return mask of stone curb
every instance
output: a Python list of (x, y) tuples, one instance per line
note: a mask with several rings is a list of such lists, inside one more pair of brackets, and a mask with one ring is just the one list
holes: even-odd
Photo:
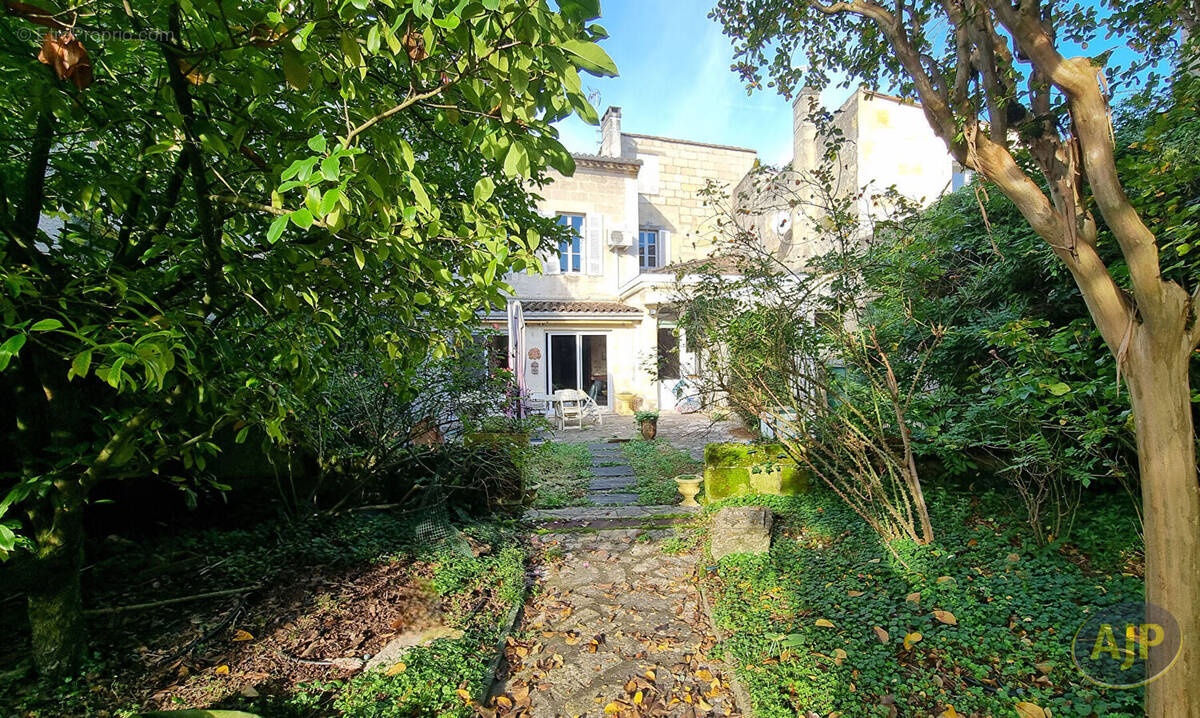
[[(736, 700), (740, 715), (744, 718), (756, 718), (750, 695), (737, 676), (736, 666), (729, 665), (729, 683)], [(703, 584), (703, 580), (701, 577), (697, 582), (697, 586), (704, 612), (714, 633), (719, 640), (724, 641), (728, 638), (717, 626), (708, 596)]]
[(497, 682), (500, 666), (505, 657), (506, 642), (520, 617), (527, 599), (530, 587), (529, 581), (526, 580), (518, 600), (514, 604), (507, 615), (497, 642), (495, 652), (488, 667), (487, 676), (477, 695), (477, 703), (481, 706), (485, 706)]

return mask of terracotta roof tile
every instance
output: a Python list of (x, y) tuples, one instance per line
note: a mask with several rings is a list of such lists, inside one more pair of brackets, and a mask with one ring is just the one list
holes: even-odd
[(524, 312), (529, 313), (537, 312), (546, 313), (606, 313), (621, 314), (625, 313), (640, 314), (642, 310), (629, 305), (613, 301), (542, 300), (523, 300), (522, 305)]

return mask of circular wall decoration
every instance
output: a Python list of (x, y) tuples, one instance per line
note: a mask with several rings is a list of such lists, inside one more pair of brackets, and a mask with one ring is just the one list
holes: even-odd
[(528, 350), (528, 358), (532, 360), (539, 360), (542, 356), (539, 348), (535, 347)]

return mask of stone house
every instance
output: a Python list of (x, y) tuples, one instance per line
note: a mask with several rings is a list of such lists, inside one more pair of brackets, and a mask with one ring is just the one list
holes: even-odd
[[(555, 176), (543, 190), (539, 210), (575, 230), (575, 238), (543, 256), (544, 273), (515, 273), (504, 277), (514, 291), (509, 303), (520, 302), (524, 320), (521, 357), (510, 357), (530, 393), (548, 393), (568, 387), (586, 391), (607, 411), (619, 408), (618, 395), (636, 395), (642, 408), (686, 409), (686, 377), (704, 370), (701, 358), (689, 350), (686, 336), (678, 336), (671, 299), (678, 277), (687, 282), (686, 267), (713, 254), (717, 211), (699, 193), (710, 180), (736, 194), (759, 163), (756, 150), (623, 132), (620, 107), (609, 107), (602, 117), (599, 152), (574, 155), (576, 170), (572, 177)], [(949, 154), (925, 124), (920, 107), (859, 90), (835, 114), (856, 149), (845, 154), (855, 183), (884, 182), (930, 201), (953, 187), (953, 169)], [(754, 219), (765, 241), (784, 248), (801, 245), (791, 234), (806, 221), (793, 215), (781, 220), (775, 212), (758, 212)], [(796, 166), (804, 166), (821, 152), (800, 96), (794, 106), (794, 151)], [(483, 317), (485, 324), (502, 332), (509, 330), (509, 313), (499, 309)]]

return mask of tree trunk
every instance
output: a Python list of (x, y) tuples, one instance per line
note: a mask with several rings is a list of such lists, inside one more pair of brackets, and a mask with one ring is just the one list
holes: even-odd
[(1140, 327), (1129, 346), (1127, 378), (1136, 425), (1136, 434), (1145, 518), (1145, 565), (1146, 601), (1168, 610), (1178, 622), (1182, 636), (1181, 651), (1174, 665), (1146, 688), (1146, 714), (1151, 718), (1200, 718), (1200, 692), (1194, 685), (1200, 673), (1200, 486), (1197, 479), (1196, 446), (1190, 400), (1188, 373), (1191, 350), (1182, 337), (1155, 337), (1144, 327)]
[(36, 577), (28, 590), (28, 614), (32, 635), (32, 653), (35, 665), (42, 676), (64, 676), (74, 674), (79, 670), (87, 648), (80, 576), (83, 562), (83, 503), (71, 487), (55, 486), (56, 506), (43, 509), (54, 517), (47, 523), (35, 528), (34, 537), (36, 541), (34, 568)]

